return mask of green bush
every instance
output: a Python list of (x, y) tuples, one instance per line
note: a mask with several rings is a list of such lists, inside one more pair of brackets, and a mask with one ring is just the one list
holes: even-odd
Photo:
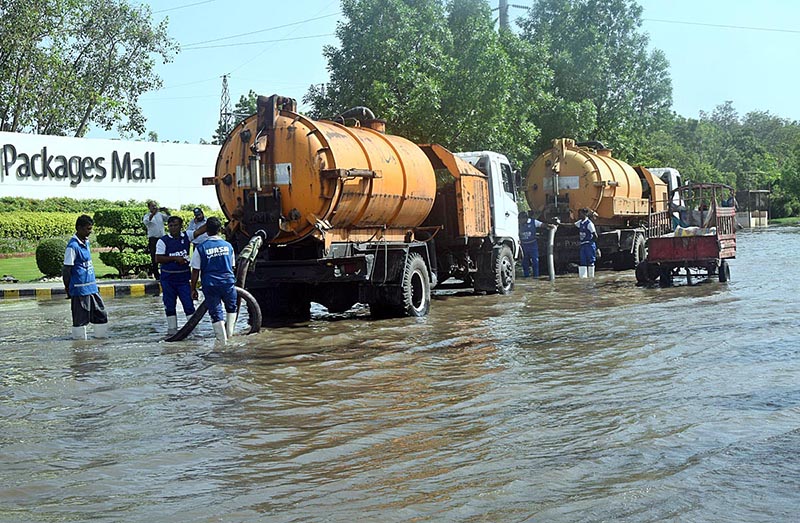
[(121, 251), (126, 251), (130, 250), (137, 251), (147, 250), (148, 246), (148, 239), (146, 233), (131, 234), (112, 232), (114, 233), (103, 233), (97, 234), (97, 241), (99, 245), (109, 247), (114, 247)]
[(151, 259), (149, 253), (135, 252), (127, 252), (109, 251), (99, 253), (100, 260), (106, 265), (117, 269), (121, 277), (133, 272), (147, 271), (151, 264)]
[(60, 275), (62, 271), (64, 256), (67, 244), (65, 240), (61, 238), (49, 238), (41, 241), (37, 247), (35, 252), (35, 256), (38, 269), (46, 276), (50, 277)]
[[(147, 207), (125, 207), (123, 208), (114, 208), (100, 209), (94, 212), (94, 216), (95, 226), (102, 227), (120, 233), (138, 233), (146, 235), (146, 228), (143, 222), (143, 217), (148, 211)], [(115, 245), (107, 245), (112, 247)]]
[(80, 213), (39, 212), (19, 211), (17, 212), (0, 212), (0, 238), (18, 238), (34, 240), (66, 235), (70, 235), (75, 232), (75, 222)]

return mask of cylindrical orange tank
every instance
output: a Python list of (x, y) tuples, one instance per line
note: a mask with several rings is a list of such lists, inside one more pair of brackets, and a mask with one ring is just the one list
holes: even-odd
[(349, 127), (329, 121), (315, 121), (289, 110), (278, 108), (266, 129), (255, 114), (236, 127), (222, 146), (217, 162), (215, 183), (219, 201), (227, 217), (239, 225), (243, 233), (251, 235), (258, 224), (258, 204), (252, 205), (254, 195), (280, 195), (280, 225), (277, 234), (268, 240), (273, 243), (293, 242), (313, 234), (328, 242), (402, 238), (407, 231), (420, 225), (428, 215), (434, 202), (436, 187), (434, 171), (424, 152), (413, 143), (403, 138), (382, 133), (379, 120), (373, 125), (379, 130), (363, 127)]
[[(526, 182), (526, 197), (531, 208), (539, 214), (557, 215), (560, 209), (567, 207), (572, 218), (577, 219), (579, 209), (588, 208), (596, 212), (598, 223), (612, 223), (634, 217), (647, 216), (650, 211), (650, 183), (665, 185), (659, 180), (653, 180), (649, 173), (645, 175), (648, 179), (643, 187), (642, 179), (633, 167), (611, 156), (611, 151), (607, 149), (578, 146), (570, 139), (553, 140), (553, 147), (539, 156), (528, 170)], [(557, 185), (557, 195), (554, 190)]]

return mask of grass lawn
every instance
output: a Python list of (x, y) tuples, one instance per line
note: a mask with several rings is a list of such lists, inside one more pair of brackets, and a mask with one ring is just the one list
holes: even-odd
[(800, 223), (800, 217), (788, 217), (786, 218), (769, 219), (769, 225), (795, 225)]
[[(31, 256), (8, 258), (0, 259), (0, 276), (7, 275), (12, 276), (22, 282), (28, 282), (38, 280), (44, 276), (38, 269), (35, 256)], [(95, 273), (99, 279), (107, 275), (114, 277), (118, 277), (118, 272), (115, 268), (106, 266), (99, 258), (98, 253), (93, 252), (92, 257)]]

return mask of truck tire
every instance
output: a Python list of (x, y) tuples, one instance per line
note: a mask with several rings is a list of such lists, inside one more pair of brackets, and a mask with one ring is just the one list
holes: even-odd
[(730, 280), (730, 270), (729, 265), (726, 260), (722, 259), (720, 262), (718, 273), (719, 272), (719, 280), (722, 284)]
[(511, 249), (504, 245), (499, 250), (490, 267), (492, 271), (491, 275), (487, 275), (492, 279), (486, 278), (492, 283), (490, 288), (484, 289), (480, 289), (476, 288), (476, 290), (485, 290), (491, 294), (501, 294), (505, 295), (510, 294), (513, 290), (515, 282), (515, 263)]
[(431, 298), (430, 281), (427, 266), (421, 255), (414, 253), (409, 256), (405, 269), (402, 284), (402, 305), (404, 315), (412, 317), (421, 317), (428, 314), (430, 307)]
[(645, 238), (643, 234), (637, 233), (634, 238), (632, 251), (633, 259), (633, 268), (637, 267), (640, 263), (646, 259), (647, 255), (646, 242)]
[(291, 288), (279, 287), (270, 287), (255, 289), (250, 289), (250, 293), (254, 296), (261, 310), (263, 326), (274, 326), (308, 321), (310, 317), (310, 300), (305, 289), (292, 286)]

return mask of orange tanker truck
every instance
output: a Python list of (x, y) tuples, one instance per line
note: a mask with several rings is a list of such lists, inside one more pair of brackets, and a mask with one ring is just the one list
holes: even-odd
[(257, 98), (257, 112), (234, 128), (220, 149), (214, 177), (203, 182), (215, 185), (219, 203), (229, 221), (226, 233), (238, 253), (259, 237), (264, 241), (249, 265), (245, 287), (257, 299), (265, 322), (308, 319), (312, 300), (335, 312), (342, 312), (357, 303), (368, 304), (373, 316), (423, 316), (429, 312), (431, 288), (452, 277), (481, 292), (506, 294), (512, 291), (515, 282), (514, 265), (519, 249), (516, 196), (520, 178), (503, 155), (487, 152), (453, 154), (440, 145), (419, 145), (384, 132), (385, 124), (365, 108), (355, 108), (331, 120), (313, 120), (298, 113), (295, 100), (277, 95)]
[[(621, 270), (635, 268), (645, 257), (647, 222), (650, 213), (666, 210), (668, 194), (680, 184), (680, 174), (674, 169), (652, 169), (630, 165), (612, 157), (611, 150), (597, 141), (577, 143), (572, 139), (561, 138), (553, 141), (552, 147), (537, 157), (527, 172), (525, 191), (528, 204), (541, 221), (560, 221), (568, 224), (558, 228), (553, 247), (554, 265), (563, 272), (571, 264), (577, 264), (579, 252), (578, 232), (576, 227), (570, 227), (569, 223), (577, 221), (579, 208), (588, 208), (594, 212), (593, 220), (598, 232), (598, 249), (602, 252), (597, 264)], [(545, 247), (539, 252), (548, 252)]]

